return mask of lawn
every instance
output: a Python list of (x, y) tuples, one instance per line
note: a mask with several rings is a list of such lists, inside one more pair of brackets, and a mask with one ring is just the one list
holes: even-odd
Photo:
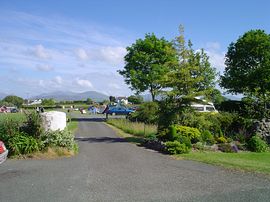
[(6, 122), (4, 121), (11, 120), (14, 122), (19, 123), (19, 124), (24, 122), (26, 119), (26, 118), (25, 114), (21, 113), (0, 113), (0, 125), (2, 125), (4, 123)]
[(177, 155), (177, 157), (186, 159), (190, 160), (194, 160), (210, 164), (223, 166), (227, 168), (237, 169), (261, 173), (270, 174), (270, 152), (261, 153), (245, 152), (233, 153), (211, 152), (191, 152), (193, 153)]

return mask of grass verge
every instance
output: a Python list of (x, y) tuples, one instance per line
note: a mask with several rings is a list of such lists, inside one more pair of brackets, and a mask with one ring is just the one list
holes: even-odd
[(232, 169), (236, 169), (246, 171), (250, 171), (258, 173), (269, 174), (270, 174), (270, 152), (261, 153), (247, 152), (232, 153), (212, 152), (191, 152), (193, 153), (186, 154), (176, 155), (177, 158), (192, 160), (198, 161), (210, 164), (221, 166)]
[(114, 130), (118, 136), (123, 138), (128, 142), (138, 144), (142, 143), (144, 141), (143, 137), (140, 137), (129, 134), (118, 128), (114, 126), (107, 123), (105, 123), (106, 125)]
[(120, 129), (129, 134), (131, 134), (139, 137), (143, 137), (157, 133), (157, 126), (153, 125), (136, 122), (132, 122), (126, 119), (109, 119), (108, 118), (107, 123), (116, 127)]

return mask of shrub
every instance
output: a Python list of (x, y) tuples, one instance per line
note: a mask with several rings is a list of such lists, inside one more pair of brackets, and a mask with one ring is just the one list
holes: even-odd
[(47, 146), (53, 146), (64, 147), (70, 150), (72, 150), (74, 146), (75, 141), (74, 140), (74, 135), (69, 131), (65, 129), (66, 130), (58, 131), (50, 131), (43, 134), (41, 140), (42, 138), (43, 143)]
[(138, 110), (137, 110), (128, 117), (129, 120), (135, 122), (141, 122), (149, 124), (157, 124), (158, 114), (157, 116), (158, 108), (158, 104), (155, 102), (146, 102), (139, 106)]
[(202, 141), (209, 145), (211, 145), (215, 144), (215, 139), (214, 137), (209, 130), (204, 130), (201, 134)]
[(31, 136), (36, 138), (40, 138), (41, 135), (44, 131), (42, 124), (42, 120), (39, 114), (35, 112), (30, 112), (32, 113), (26, 114), (26, 120), (24, 124), (23, 125), (20, 130), (25, 133), (26, 133)]
[(154, 134), (149, 134), (145, 136), (145, 141), (157, 141), (158, 140), (156, 135)]
[(227, 139), (225, 137), (221, 136), (222, 137), (218, 137), (217, 140), (218, 143), (227, 143)]
[(258, 135), (254, 135), (248, 142), (248, 147), (251, 151), (258, 152), (263, 152), (267, 151), (268, 146), (266, 142), (259, 137)]
[(230, 153), (235, 152), (231, 145), (228, 143), (222, 143), (218, 145), (219, 150), (223, 152)]
[(193, 143), (199, 142), (201, 139), (201, 135), (200, 131), (196, 128), (189, 127), (185, 126), (176, 126), (177, 135), (182, 136), (188, 137), (191, 141)]
[(186, 148), (190, 148), (188, 149), (192, 148), (192, 146), (190, 138), (182, 135), (179, 135), (177, 139), (177, 141), (179, 141), (181, 143), (186, 145), (188, 147)]
[(173, 125), (172, 124), (169, 128), (168, 139), (172, 141), (172, 140), (176, 140), (177, 138), (177, 134), (176, 127)]
[(166, 149), (170, 154), (177, 154), (188, 153), (189, 151), (188, 147), (184, 144), (177, 141), (169, 141), (165, 143)]
[(192, 148), (202, 151), (204, 150), (204, 144), (201, 142), (198, 142), (192, 146), (194, 147)]
[(24, 133), (17, 132), (17, 133), (8, 140), (7, 146), (11, 153), (12, 154), (16, 155), (34, 153), (32, 152), (38, 151), (40, 146), (38, 141), (34, 138)]

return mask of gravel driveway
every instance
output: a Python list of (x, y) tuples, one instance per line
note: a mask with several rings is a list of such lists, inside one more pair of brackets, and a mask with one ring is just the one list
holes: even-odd
[(12, 202), (21, 201), (56, 201), (54, 202), (81, 201), (246, 201), (270, 201), (270, 179), (265, 177), (234, 171), (230, 171), (217, 167), (197, 162), (181, 160), (175, 160), (168, 156), (151, 151), (126, 142), (122, 139), (116, 136), (114, 131), (113, 131), (98, 119), (81, 119), (79, 123), (79, 129), (76, 134), (80, 149), (79, 153), (76, 157), (51, 160), (8, 160), (0, 166), (0, 201), (8, 201)]

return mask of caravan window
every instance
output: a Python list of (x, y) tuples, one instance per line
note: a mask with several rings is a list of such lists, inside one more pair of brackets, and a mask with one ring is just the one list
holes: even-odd
[(204, 111), (204, 107), (200, 107), (192, 106), (193, 109), (197, 111)]
[(206, 111), (215, 111), (214, 107), (212, 107), (208, 106), (210, 107), (206, 107)]

